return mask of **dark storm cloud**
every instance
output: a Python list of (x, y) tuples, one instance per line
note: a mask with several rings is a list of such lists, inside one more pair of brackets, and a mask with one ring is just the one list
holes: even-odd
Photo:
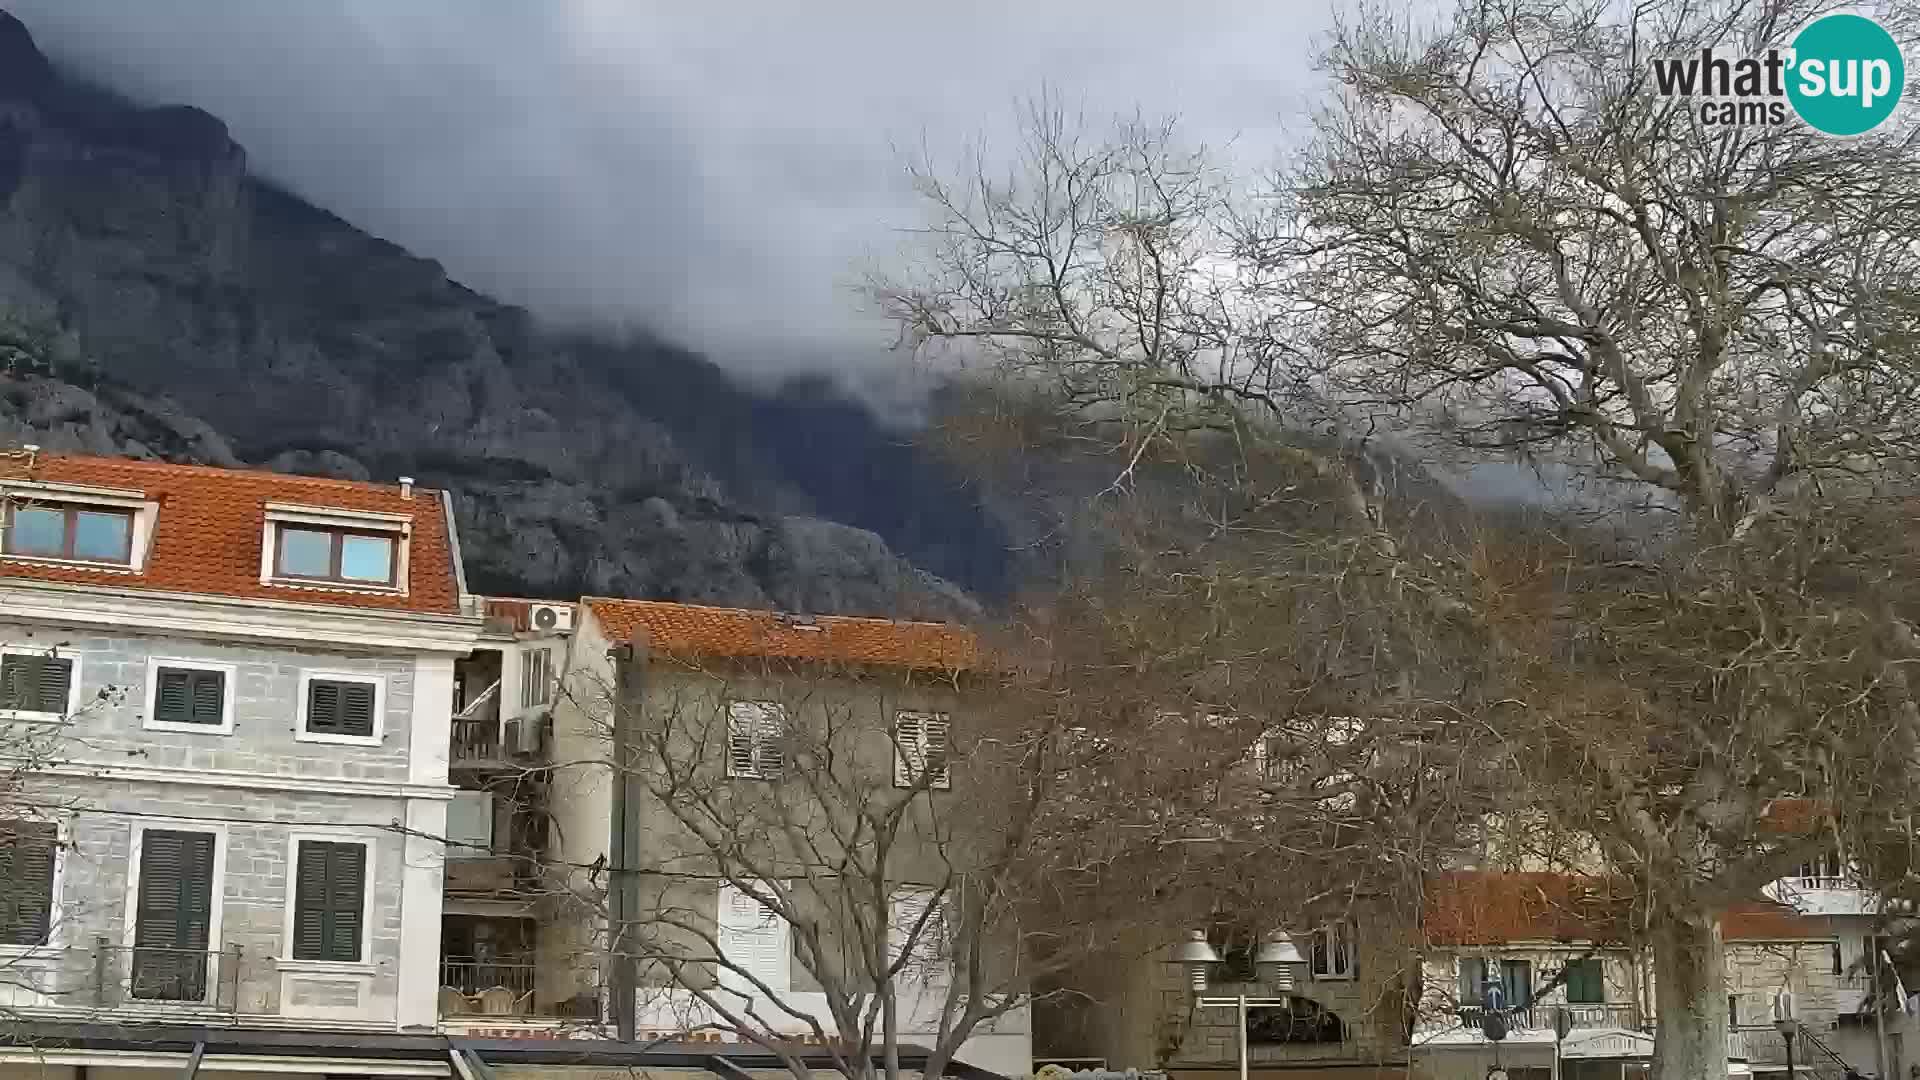
[(260, 172), (367, 229), (445, 263), (457, 278), (554, 318), (648, 325), (746, 371), (861, 366), (890, 340), (845, 288), (858, 259), (894, 249), (889, 228), (914, 220), (893, 145), (953, 151), (977, 135), (1004, 133), (1014, 99), (1051, 83), (1092, 113), (1179, 114), (1194, 135), (1265, 159), (1302, 111), (1311, 37), (1329, 21), (1324, 3), (1246, 0), (1150, 5), (1133, 0), (992, 1), (914, 9), (898, 3), (723, 0), (671, 7), (616, 0), (304, 0), (300, 3), (223, 0), (4, 0), (58, 62), (144, 101), (196, 104), (226, 120)]

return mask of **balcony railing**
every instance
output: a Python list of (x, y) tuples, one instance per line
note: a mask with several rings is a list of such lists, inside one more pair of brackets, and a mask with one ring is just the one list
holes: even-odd
[(498, 854), (494, 855), (453, 855), (445, 860), (444, 892), (448, 898), (480, 899), (520, 899), (539, 891), (542, 879), (538, 857), (531, 854)]
[(113, 945), (107, 937), (96, 937), (90, 947), (47, 947), (9, 959), (5, 982), (14, 989), (13, 1000), (17, 1007), (59, 1010), (89, 1010), (170, 1008), (230, 1014), (236, 1012), (242, 971), (242, 954), (238, 946), (216, 951)]
[[(1613, 1028), (1642, 1030), (1644, 1026), (1637, 1006), (1631, 1003), (1593, 1003), (1589, 1004), (1538, 1004), (1526, 1007), (1501, 1010), (1509, 1029), (1515, 1031), (1554, 1031), (1556, 1012), (1565, 1011), (1574, 1029)], [(1468, 1006), (1455, 1010), (1460, 1026), (1475, 1030), (1481, 1029), (1486, 1010), (1482, 1007)]]
[(468, 1017), (566, 1017), (574, 1015), (574, 1001), (542, 1002), (536, 995), (536, 965), (532, 963), (446, 960), (442, 962), (439, 1012), (443, 1018)]

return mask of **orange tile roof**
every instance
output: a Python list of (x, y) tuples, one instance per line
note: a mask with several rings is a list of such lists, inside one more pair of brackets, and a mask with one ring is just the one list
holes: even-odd
[(810, 620), (810, 628), (801, 628), (791, 619), (770, 611), (593, 597), (582, 600), (614, 641), (643, 638), (655, 650), (675, 655), (744, 658), (766, 658), (895, 666), (923, 669), (964, 670), (977, 666), (981, 655), (975, 637), (968, 630), (948, 624), (823, 615)]
[[(438, 491), (415, 487), (410, 500), (401, 496), (398, 486), (129, 459), (41, 454), (30, 465), (17, 456), (0, 460), (0, 479), (137, 490), (159, 506), (147, 562), (139, 573), (0, 558), (0, 577), (352, 607), (458, 614), (459, 592), (446, 514)], [(268, 502), (409, 515), (411, 519), (406, 595), (270, 585), (259, 581), (266, 512)]]
[(1802, 915), (1789, 906), (1768, 901), (1755, 901), (1732, 907), (1722, 915), (1722, 938), (1727, 941), (1796, 941), (1827, 940), (1836, 937), (1830, 918)]
[(1525, 941), (1614, 941), (1623, 938), (1630, 899), (1626, 883), (1603, 877), (1537, 872), (1458, 871), (1436, 875), (1426, 883), (1422, 926), (1431, 945), (1484, 945)]
[[(1465, 946), (1554, 941), (1619, 942), (1626, 936), (1631, 896), (1627, 883), (1618, 879), (1557, 873), (1464, 871), (1438, 875), (1427, 882), (1423, 926), (1430, 945)], [(1830, 939), (1834, 936), (1829, 919), (1802, 915), (1785, 905), (1756, 899), (1729, 907), (1720, 917), (1724, 941), (1809, 941)]]

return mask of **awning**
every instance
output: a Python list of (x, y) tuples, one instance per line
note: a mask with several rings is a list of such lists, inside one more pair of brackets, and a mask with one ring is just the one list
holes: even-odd
[[(622, 1043), (611, 1040), (466, 1039), (431, 1033), (365, 1033), (302, 1029), (83, 1023), (24, 1022), (0, 1027), (0, 1059), (43, 1061), (50, 1064), (164, 1068), (183, 1074), (192, 1062), (201, 1073), (237, 1071), (297, 1074), (336, 1074), (490, 1080), (490, 1067), (512, 1065), (564, 1065), (618, 1068), (702, 1070), (722, 1080), (738, 1080), (743, 1072), (786, 1069), (780, 1057), (752, 1044), (696, 1042)], [(1005, 1080), (998, 1073), (953, 1061), (945, 1072), (962, 1080)], [(922, 1046), (900, 1046), (900, 1067), (913, 1072), (923, 1069), (930, 1052)], [(802, 1047), (797, 1055), (809, 1069), (831, 1069), (831, 1054), (819, 1047)]]

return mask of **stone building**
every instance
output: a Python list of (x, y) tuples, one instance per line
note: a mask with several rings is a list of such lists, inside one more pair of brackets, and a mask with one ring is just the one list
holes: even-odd
[[(397, 1070), (341, 1054), (315, 1057), (310, 1047), (352, 1033), (434, 1031), (441, 906), (441, 843), (449, 797), (447, 750), (455, 664), (472, 651), (480, 626), (465, 594), (448, 498), (407, 482), (383, 485), (136, 461), (43, 455), (29, 448), (0, 458), (0, 749), (14, 766), (6, 802), (0, 940), (8, 961), (1, 996), (29, 1046), (0, 1051), (0, 1074), (126, 1066), (179, 1068), (186, 1055), (132, 1055), (102, 1046), (182, 1030), (335, 1032), (284, 1061), (269, 1048), (242, 1055), (271, 1071), (379, 1075)], [(221, 1071), (247, 1073), (244, 1062), (223, 1060)]]

